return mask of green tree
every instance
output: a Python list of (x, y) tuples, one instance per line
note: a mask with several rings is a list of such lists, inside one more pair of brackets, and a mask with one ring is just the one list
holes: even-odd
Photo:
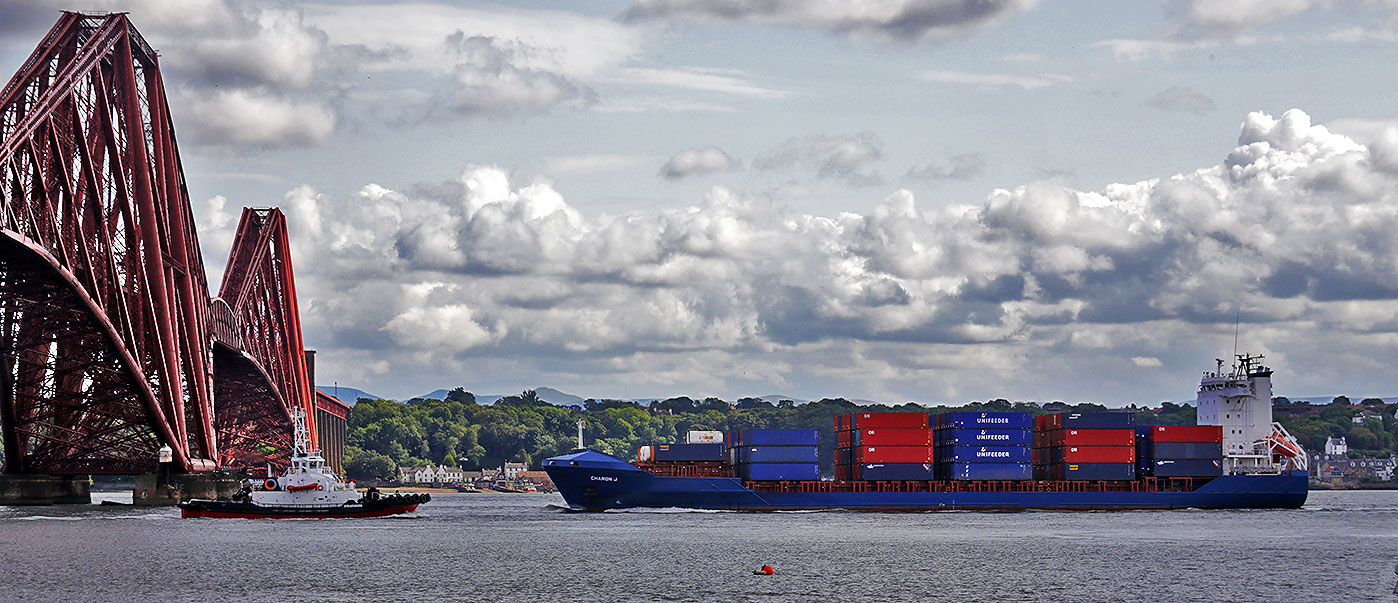
[(1374, 450), (1379, 448), (1380, 440), (1371, 430), (1364, 426), (1356, 425), (1350, 429), (1346, 437), (1347, 444), (1352, 448), (1367, 450)]
[(345, 452), (344, 466), (347, 476), (353, 479), (397, 480), (397, 466), (392, 459), (385, 455), (375, 451), (349, 446)]
[(743, 410), (765, 408), (776, 408), (772, 403), (760, 398), (748, 397), (746, 398), (740, 398), (734, 407), (739, 410)]
[(473, 405), (477, 403), (476, 396), (472, 393), (467, 391), (460, 387), (458, 387), (449, 391), (446, 397), (446, 401), (459, 402), (465, 404), (469, 404)]

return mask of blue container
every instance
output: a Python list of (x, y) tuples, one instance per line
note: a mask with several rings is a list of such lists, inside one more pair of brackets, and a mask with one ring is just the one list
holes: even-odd
[(882, 463), (880, 464), (863, 464), (857, 466), (859, 479), (868, 481), (901, 480), (919, 481), (936, 479), (935, 466), (931, 464), (903, 463)]
[(966, 429), (938, 429), (935, 438), (937, 446), (964, 445), (1023, 446), (1030, 446), (1032, 442), (1032, 431), (1027, 429)]
[(1033, 478), (1033, 466), (1028, 463), (938, 463), (939, 472), (942, 479), (958, 480), (1028, 480)]
[(1033, 421), (1030, 413), (1018, 412), (956, 412), (934, 415), (935, 424), (939, 428), (945, 429), (949, 428), (958, 429), (970, 428), (983, 429), (1032, 429)]
[(936, 449), (935, 457), (938, 462), (967, 463), (983, 463), (987, 462), (1004, 463), (1031, 463), (1033, 449), (1026, 446), (944, 446)]
[(737, 464), (760, 463), (819, 463), (819, 447), (815, 446), (745, 446), (740, 448), (735, 448), (737, 455)]
[(739, 478), (743, 480), (756, 481), (801, 480), (820, 480), (819, 465), (815, 463), (781, 463), (779, 464), (741, 464), (736, 467)]
[(1182, 460), (1168, 459), (1157, 459), (1152, 462), (1152, 474), (1157, 477), (1216, 477), (1222, 475), (1222, 465), (1221, 460), (1193, 459)]
[(656, 461), (724, 461), (726, 457), (724, 445), (720, 443), (688, 444), (660, 444), (652, 447), (652, 458)]
[(1127, 412), (1088, 412), (1084, 413), (1059, 413), (1055, 425), (1064, 429), (1129, 429), (1135, 427), (1135, 414)]
[(1157, 460), (1166, 459), (1204, 459), (1217, 460), (1223, 458), (1222, 442), (1207, 443), (1189, 442), (1153, 442), (1150, 447), (1150, 457)]
[(1059, 480), (1094, 480), (1127, 481), (1136, 479), (1136, 465), (1132, 463), (1066, 463), (1050, 466), (1050, 474), (1052, 479)]
[(731, 444), (738, 446), (819, 446), (819, 431), (815, 429), (750, 429), (737, 432), (737, 439)]

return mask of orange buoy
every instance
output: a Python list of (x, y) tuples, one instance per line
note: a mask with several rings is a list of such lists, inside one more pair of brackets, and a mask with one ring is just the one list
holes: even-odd
[(754, 575), (774, 575), (775, 571), (771, 565), (763, 565), (760, 569), (753, 571)]

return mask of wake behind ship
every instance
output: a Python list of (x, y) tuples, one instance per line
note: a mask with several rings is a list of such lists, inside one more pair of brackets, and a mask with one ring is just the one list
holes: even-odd
[(1271, 416), (1271, 370), (1260, 364), (1261, 356), (1239, 355), (1231, 371), (1206, 372), (1197, 391), (1197, 426), (1136, 426), (1131, 412), (1063, 413), (1036, 416), (1012, 412), (920, 413), (861, 413), (836, 417), (836, 479), (820, 479), (818, 430), (747, 430), (732, 432), (691, 432), (688, 443), (643, 447), (634, 463), (584, 448), (544, 461), (544, 467), (571, 509), (592, 511), (638, 507), (717, 509), (754, 511), (832, 509), (895, 511), (1034, 509), (1099, 510), (1203, 508), (1300, 508), (1306, 501), (1308, 476), (1304, 449)]

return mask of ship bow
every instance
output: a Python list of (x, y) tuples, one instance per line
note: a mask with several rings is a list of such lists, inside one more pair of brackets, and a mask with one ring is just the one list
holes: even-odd
[(601, 510), (634, 506), (630, 499), (637, 493), (645, 490), (648, 483), (654, 476), (618, 458), (588, 449), (578, 449), (569, 454), (547, 459), (543, 462), (543, 467), (571, 509), (579, 510)]

